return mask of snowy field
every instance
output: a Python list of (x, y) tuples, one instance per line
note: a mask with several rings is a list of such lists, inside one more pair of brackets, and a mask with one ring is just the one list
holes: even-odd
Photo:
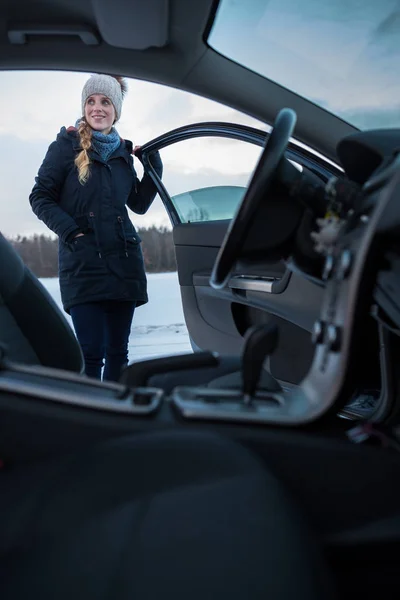
[[(184, 319), (177, 273), (148, 274), (148, 287), (149, 303), (137, 309), (133, 322), (129, 345), (129, 361), (132, 361), (169, 354), (176, 354), (192, 351), (187, 330)], [(60, 296), (58, 278), (42, 278), (41, 281), (57, 303), (62, 308)], [(70, 316), (63, 312), (72, 326)]]

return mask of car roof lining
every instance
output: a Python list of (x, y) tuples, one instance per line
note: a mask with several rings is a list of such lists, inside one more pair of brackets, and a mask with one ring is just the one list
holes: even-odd
[[(295, 138), (333, 160), (337, 159), (336, 146), (342, 138), (358, 130), (354, 127), (292, 92), (220, 55), (204, 42), (204, 32), (208, 29), (210, 16), (215, 10), (215, 2), (208, 0), (150, 0), (151, 10), (139, 11), (140, 0), (131, 2), (129, 9), (132, 24), (132, 40), (136, 29), (142, 29), (143, 36), (135, 41), (140, 48), (127, 48), (129, 29), (125, 11), (125, 26), (121, 33), (119, 27), (120, 19), (110, 20), (105, 30), (106, 0), (78, 0), (55, 0), (35, 3), (28, 0), (8, 0), (0, 6), (0, 69), (32, 69), (69, 70), (91, 72), (106, 72), (163, 84), (204, 96), (232, 107), (266, 123), (273, 123), (279, 109), (286, 107), (294, 109), (298, 116)], [(8, 35), (10, 28), (34, 26), (53, 27), (61, 25), (89, 28), (100, 35), (100, 44), (86, 45), (79, 36), (51, 35), (28, 36), (26, 44), (11, 44)], [(112, 11), (119, 14), (119, 7), (130, 4), (123, 0), (113, 0)], [(150, 23), (153, 13), (160, 10), (159, 20), (155, 19), (155, 32), (151, 30)], [(142, 49), (152, 41), (153, 46)]]

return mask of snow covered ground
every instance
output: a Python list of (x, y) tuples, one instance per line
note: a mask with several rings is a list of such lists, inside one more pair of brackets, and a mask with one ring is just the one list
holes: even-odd
[[(149, 303), (137, 309), (133, 322), (129, 345), (129, 360), (131, 361), (170, 354), (176, 354), (192, 351), (187, 330), (184, 319), (177, 273), (148, 274), (148, 287)], [(60, 307), (62, 308), (59, 289), (59, 283), (57, 278), (44, 278), (40, 280)], [(65, 314), (72, 327), (72, 322), (69, 316)]]

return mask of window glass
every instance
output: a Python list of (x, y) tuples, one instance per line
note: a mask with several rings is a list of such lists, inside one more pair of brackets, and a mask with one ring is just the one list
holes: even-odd
[(400, 60), (400, 0), (258, 0), (221, 0), (209, 39), (210, 45), (223, 55), (298, 94), (360, 128), (400, 127), (400, 79), (398, 75)]
[(172, 199), (182, 223), (231, 219), (247, 188), (248, 182), (258, 161), (262, 148), (246, 142), (218, 137), (200, 137), (176, 143), (162, 149), (164, 167), (163, 182)]
[(177, 195), (173, 197), (173, 202), (180, 218), (181, 222), (185, 223), (231, 219), (242, 199), (246, 189), (245, 187), (235, 186), (211, 186), (211, 187), (194, 190)]

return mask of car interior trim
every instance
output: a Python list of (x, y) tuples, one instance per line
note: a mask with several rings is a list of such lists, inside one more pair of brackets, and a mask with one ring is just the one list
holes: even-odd
[(279, 281), (275, 278), (271, 278), (255, 277), (238, 275), (231, 278), (228, 285), (230, 289), (236, 289), (248, 291), (257, 291), (267, 293), (273, 293), (273, 286), (276, 281)]

